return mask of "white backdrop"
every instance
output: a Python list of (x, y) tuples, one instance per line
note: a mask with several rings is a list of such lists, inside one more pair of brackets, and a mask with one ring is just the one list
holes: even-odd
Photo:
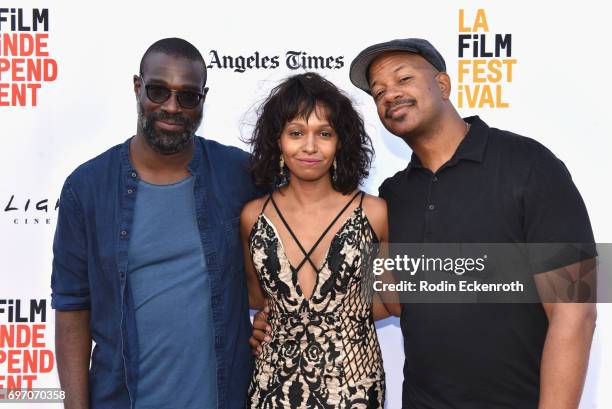
[[(342, 57), (343, 67), (316, 70), (348, 93), (363, 114), (376, 149), (374, 168), (364, 188), (374, 195), (383, 179), (405, 167), (410, 156), (409, 148), (381, 127), (371, 98), (351, 85), (347, 72), (352, 59), (365, 46), (394, 38), (427, 37), (444, 56), (454, 85), (453, 100), (457, 103), (459, 9), (465, 9), (465, 25), (471, 25), (479, 8), (484, 8), (488, 25), (487, 41), (494, 39), (494, 34), (512, 34), (513, 81), (501, 81), (504, 108), (460, 108), (463, 116), (478, 114), (490, 125), (532, 137), (545, 145), (566, 163), (587, 205), (597, 242), (612, 242), (612, 221), (608, 214), (611, 196), (607, 181), (612, 174), (610, 131), (605, 118), (610, 116), (608, 100), (612, 87), (605, 72), (612, 63), (608, 41), (612, 36), (608, 10), (603, 2), (585, 1), (567, 6), (531, 2), (526, 6), (504, 1), (425, 2), (399, 1), (352, 3), (313, 0), (305, 3), (228, 1), (210, 3), (200, 2), (127, 2), (98, 4), (63, 1), (20, 1), (11, 6), (23, 9), (24, 21), (31, 23), (32, 8), (48, 9), (48, 33), (40, 25), (38, 33), (47, 33), (49, 57), (57, 61), (57, 79), (43, 84), (37, 93), (37, 106), (2, 106), (2, 101), (10, 100), (10, 73), (0, 71), (0, 143), (2, 147), (0, 201), (0, 325), (8, 324), (7, 300), (47, 299), (46, 348), (52, 349), (54, 325), (49, 293), (52, 238), (57, 214), (55, 204), (65, 177), (78, 165), (135, 133), (136, 111), (131, 79), (147, 46), (158, 39), (173, 36), (183, 37), (198, 47), (208, 62), (214, 50), (225, 56), (278, 56), (279, 68), (235, 70), (216, 66), (209, 69), (208, 94), (200, 135), (229, 144), (244, 147), (238, 137), (247, 135), (253, 122), (253, 108), (280, 79), (299, 71), (288, 69), (285, 59), (286, 51), (301, 51), (311, 56)], [(601, 303), (596, 334), (581, 408), (611, 408), (612, 356), (604, 346), (612, 344), (612, 309)], [(396, 318), (378, 323), (388, 382), (388, 408), (400, 408), (403, 355), (401, 334)], [(33, 387), (58, 387), (55, 370), (38, 374)], [(11, 31), (11, 12), (0, 12), (0, 36)], [(6, 382), (7, 364), (0, 361), (0, 387)], [(47, 199), (48, 210), (35, 210), (36, 202)], [(2, 50), (0, 58), (11, 59)]]

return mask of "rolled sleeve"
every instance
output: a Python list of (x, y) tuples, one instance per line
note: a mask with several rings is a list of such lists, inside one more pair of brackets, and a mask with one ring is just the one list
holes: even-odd
[(53, 257), (51, 282), (52, 294), (52, 308), (59, 310), (83, 310), (90, 309), (90, 293), (87, 262), (87, 240), (84, 221), (83, 212), (75, 195), (68, 179), (65, 183), (61, 192), (58, 218), (53, 245)]

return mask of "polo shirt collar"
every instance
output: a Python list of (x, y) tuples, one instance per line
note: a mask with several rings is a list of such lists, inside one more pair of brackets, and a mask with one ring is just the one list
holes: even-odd
[[(445, 166), (451, 166), (456, 164), (461, 160), (471, 160), (479, 163), (483, 161), (488, 140), (489, 126), (477, 116), (464, 117), (464, 121), (470, 124), (470, 129), (458, 147), (454, 155)], [(420, 158), (413, 152), (407, 169), (414, 168), (423, 168)]]

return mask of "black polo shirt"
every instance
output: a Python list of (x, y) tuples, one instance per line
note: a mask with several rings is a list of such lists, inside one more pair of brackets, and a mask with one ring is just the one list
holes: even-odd
[[(389, 216), (389, 238), (391, 243), (592, 243), (594, 239), (585, 205), (564, 164), (540, 143), (528, 138), (490, 127), (477, 116), (464, 119), (472, 125), (452, 158), (435, 173), (423, 167), (414, 152), (407, 168), (385, 181), (380, 188), (380, 196), (387, 201)], [(401, 324), (406, 359), (404, 369), (403, 408), (467, 409), (537, 408), (539, 398), (540, 364), (548, 323), (542, 304), (419, 304), (402, 304)]]

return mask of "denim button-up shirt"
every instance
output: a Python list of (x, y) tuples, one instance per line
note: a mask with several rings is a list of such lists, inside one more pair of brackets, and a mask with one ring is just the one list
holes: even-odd
[[(53, 248), (52, 307), (58, 310), (91, 310), (90, 331), (95, 344), (90, 371), (90, 397), (92, 409), (110, 409), (133, 408), (138, 384), (138, 344), (133, 303), (126, 273), (128, 269), (128, 249), (133, 219), (139, 176), (130, 161), (128, 140), (77, 168), (67, 179), (63, 187)], [(194, 194), (198, 227), (211, 284), (211, 299), (217, 370), (218, 409), (243, 408), (253, 365), (248, 340), (251, 333), (242, 249), (239, 236), (239, 215), (243, 205), (257, 195), (247, 168), (248, 155), (239, 149), (196, 137), (194, 155), (187, 168), (195, 178)], [(182, 319), (191, 320), (190, 311), (185, 311)], [(183, 334), (175, 334), (178, 342)]]

